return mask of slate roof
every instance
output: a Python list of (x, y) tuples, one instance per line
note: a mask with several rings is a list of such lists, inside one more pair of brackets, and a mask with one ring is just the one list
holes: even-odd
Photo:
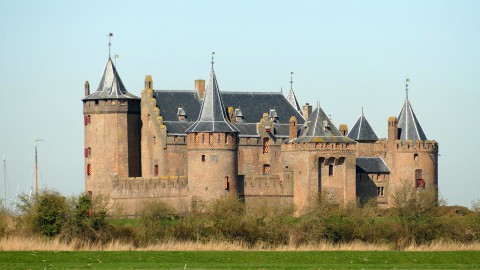
[(354, 141), (342, 135), (320, 107), (318, 106), (311, 114), (308, 118), (306, 126), (302, 127), (301, 134), (298, 138), (294, 139), (293, 142), (333, 142), (354, 143)]
[(353, 127), (350, 131), (347, 136), (348, 137), (353, 140), (358, 141), (374, 141), (378, 140), (378, 138), (375, 132), (369, 123), (364, 115), (362, 109), (362, 113), (361, 115)]
[[(222, 91), (220, 93), (225, 108), (232, 107), (235, 109), (240, 108), (243, 115), (242, 123), (236, 123), (235, 125), (240, 131), (239, 137), (258, 137), (257, 124), (262, 117), (263, 113), (269, 113), (270, 109), (275, 108), (278, 118), (274, 126), (277, 137), (289, 137), (289, 120), (292, 115), (296, 117), (299, 127), (306, 122), (301, 115), (288, 101), (282, 93), (278, 92), (232, 92)], [(167, 134), (186, 135), (185, 130), (194, 122), (198, 119), (201, 106), (201, 101), (196, 90), (155, 90), (153, 93), (157, 105), (167, 127)], [(186, 114), (186, 122), (179, 122), (177, 112), (179, 107), (182, 107)]]
[(206, 89), (205, 94), (199, 116), (196, 122), (191, 125), (186, 131), (187, 133), (196, 132), (234, 132), (236, 133), (240, 131), (228, 120), (226, 113), (225, 107), (222, 100), (219, 89), (212, 63), (212, 66), (209, 82)]
[(381, 157), (357, 157), (356, 160), (357, 172), (370, 173), (390, 173), (390, 171), (386, 164)]
[(105, 67), (103, 75), (98, 87), (96, 91), (83, 99), (84, 100), (111, 99), (140, 99), (140, 98), (128, 92), (122, 82), (110, 57), (109, 57)]
[(411, 140), (414, 142), (417, 140), (428, 140), (415, 114), (409, 101), (408, 96), (405, 100), (404, 105), (398, 117), (399, 139), (404, 140)]

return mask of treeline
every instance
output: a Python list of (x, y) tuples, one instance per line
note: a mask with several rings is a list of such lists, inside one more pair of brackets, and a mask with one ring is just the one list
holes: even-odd
[(293, 207), (259, 207), (252, 209), (246, 209), (245, 204), (233, 196), (227, 196), (213, 202), (200, 205), (193, 211), (180, 215), (170, 206), (159, 201), (153, 201), (146, 203), (136, 219), (120, 219), (114, 215), (109, 215), (105, 201), (100, 199), (95, 201), (87, 196), (68, 198), (51, 191), (43, 192), (38, 198), (32, 200), (24, 195), (19, 205), (20, 213), (15, 215), (3, 210), (0, 214), (0, 237), (6, 237), (10, 235), (33, 236), (42, 236), (46, 238), (56, 238), (66, 243), (75, 243), (79, 247), (91, 245), (104, 245), (116, 240), (137, 247), (142, 247), (167, 241), (193, 241), (198, 242), (221, 241), (238, 241), (251, 247), (261, 244), (272, 247), (287, 245), (298, 246), (325, 242), (334, 243), (348, 243), (361, 241), (367, 243), (391, 245), (395, 249), (403, 249), (408, 246), (428, 244), (437, 241), (471, 243), (480, 241), (480, 208), (474, 207), (473, 211), (460, 206), (450, 207), (438, 203), (436, 193), (404, 187), (392, 198), (396, 207), (388, 209), (379, 208), (374, 201), (349, 205), (345, 207), (338, 205), (334, 199), (321, 196), (316, 202), (309, 206), (301, 216), (295, 217)]

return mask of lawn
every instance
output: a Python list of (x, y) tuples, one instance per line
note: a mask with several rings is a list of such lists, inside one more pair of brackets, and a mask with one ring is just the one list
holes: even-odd
[(480, 252), (409, 252), (389, 251), (369, 252), (357, 251), (332, 251), (260, 252), (255, 251), (227, 252), (206, 251), (196, 252), (156, 252), (144, 251), (112, 252), (108, 251), (104, 252), (83, 251), (75, 252), (0, 252), (0, 269), (480, 269)]

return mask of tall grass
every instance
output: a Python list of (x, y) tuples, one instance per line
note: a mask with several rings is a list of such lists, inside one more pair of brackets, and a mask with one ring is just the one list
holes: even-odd
[[(314, 244), (295, 245), (295, 244), (280, 245), (274, 246), (264, 243), (258, 243), (253, 246), (242, 242), (216, 241), (201, 242), (189, 241), (180, 241), (170, 240), (142, 247), (136, 247), (131, 244), (118, 241), (112, 241), (104, 245), (96, 244), (86, 245), (81, 241), (74, 240), (68, 244), (64, 243), (58, 238), (49, 239), (35, 236), (30, 237), (14, 236), (11, 236), (0, 239), (0, 251), (382, 251), (395, 250), (394, 245), (382, 244), (371, 244), (359, 241), (348, 243), (336, 243), (322, 242)], [(447, 242), (438, 241), (427, 245), (411, 246), (407, 247), (404, 251), (480, 251), (480, 242), (469, 243)]]

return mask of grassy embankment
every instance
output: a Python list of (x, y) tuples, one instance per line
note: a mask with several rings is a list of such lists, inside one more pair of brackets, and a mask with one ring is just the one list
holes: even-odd
[(233, 251), (222, 252), (214, 251), (197, 252), (193, 251), (181, 252), (138, 252), (134, 251), (120, 252), (94, 252), (90, 251), (76, 252), (0, 252), (0, 269), (81, 269), (85, 268), (96, 269), (478, 269), (480, 262), (480, 252), (467, 251), (447, 252), (410, 252), (388, 251), (307, 251), (303, 252)]

